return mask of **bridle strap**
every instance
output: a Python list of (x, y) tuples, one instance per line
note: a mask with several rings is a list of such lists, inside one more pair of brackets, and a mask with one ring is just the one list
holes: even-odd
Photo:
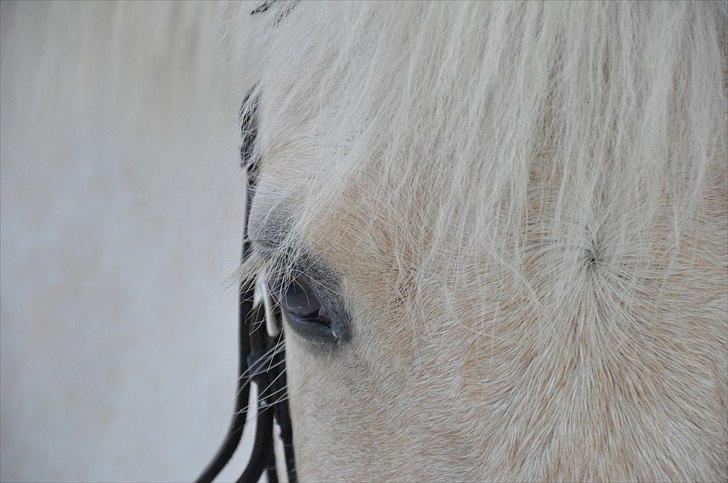
[[(250, 392), (250, 382), (256, 382), (257, 398), (252, 418), (255, 422), (255, 439), (252, 453), (238, 482), (256, 483), (265, 470), (270, 483), (278, 483), (273, 436), (275, 421), (279, 426), (283, 445), (286, 471), (290, 483), (297, 483), (292, 427), (288, 404), (284, 346), (278, 344), (284, 330), (281, 325), (279, 337), (275, 337), (266, 330), (266, 311), (262, 304), (255, 305), (255, 283), (240, 283), (238, 326), (239, 340), (238, 382), (234, 416), (223, 444), (197, 481), (201, 483), (211, 483), (229, 462), (240, 443), (245, 428)], [(259, 163), (252, 155), (257, 131), (257, 98), (252, 98), (258, 86), (254, 86), (245, 97), (241, 114), (242, 143), (240, 148), (241, 164), (247, 177), (246, 190), (245, 220), (241, 258), (243, 264), (250, 256), (251, 250), (248, 232), (248, 224), (252, 199), (257, 183)], [(293, 10), (299, 0), (283, 3), (274, 23), (274, 27)], [(278, 0), (267, 0), (249, 14), (254, 15), (268, 11)], [(273, 316), (280, 324), (281, 314), (277, 309), (273, 309)]]
[[(244, 283), (240, 284), (238, 328), (239, 332), (239, 352), (237, 393), (234, 416), (223, 444), (197, 481), (201, 483), (211, 483), (229, 462), (238, 447), (244, 431), (250, 395), (250, 382), (256, 382), (257, 398), (251, 421), (255, 421), (255, 438), (252, 453), (238, 482), (256, 483), (265, 470), (270, 483), (278, 482), (273, 438), (275, 421), (279, 424), (284, 451), (285, 465), (289, 482), (297, 482), (291, 421), (288, 408), (285, 369), (285, 348), (279, 343), (283, 328), (277, 338), (266, 331), (266, 311), (262, 303), (254, 304), (255, 283)], [(245, 221), (241, 258), (243, 263), (250, 257), (251, 249), (248, 233), (248, 223), (253, 196), (257, 182), (258, 164), (252, 155), (255, 138), (257, 133), (256, 104), (251, 98), (254, 87), (243, 102), (243, 106), (250, 106), (242, 116), (242, 127), (241, 164), (247, 176), (246, 192)], [(281, 320), (280, 314), (274, 309), (274, 315), (277, 321)]]

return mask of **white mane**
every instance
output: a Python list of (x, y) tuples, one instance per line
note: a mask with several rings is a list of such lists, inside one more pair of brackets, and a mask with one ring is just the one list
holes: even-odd
[(258, 156), (295, 172), (299, 186), (278, 186), (263, 195), (279, 198), (295, 197), (296, 232), (326, 239), (328, 227), (316, 221), (352, 196), (367, 209), (367, 224), (386, 224), (415, 259), (398, 261), (397, 270), (432, 265), (450, 267), (453, 275), (485, 260), (511, 271), (534, 302), (547, 309), (538, 296), (540, 275), (548, 275), (551, 293), (562, 299), (586, 265), (604, 276), (626, 277), (618, 286), (615, 301), (633, 297), (637, 279), (659, 280), (670, 275), (683, 237), (719, 236), (718, 226), (704, 227), (708, 205), (725, 194), (726, 126), (725, 58), (719, 41), (725, 38), (725, 4), (562, 4), (552, 5), (507, 3), (457, 5), (423, 4), (301, 5), (275, 26), (263, 22), (267, 44), (256, 47), (261, 71), (254, 73), (262, 98)]

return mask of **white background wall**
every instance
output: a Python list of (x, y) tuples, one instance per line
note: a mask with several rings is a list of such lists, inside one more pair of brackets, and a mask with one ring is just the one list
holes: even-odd
[(236, 114), (244, 93), (242, 63), (236, 56), (235, 20), (230, 13), (240, 6), (215, 3), (14, 3), (2, 2), (1, 15), (0, 330), (0, 476), (1, 480), (176, 481), (194, 479), (220, 445), (231, 415), (235, 386), (236, 356), (236, 285), (230, 278), (237, 266), (242, 222), (242, 178), (237, 167), (239, 135)]

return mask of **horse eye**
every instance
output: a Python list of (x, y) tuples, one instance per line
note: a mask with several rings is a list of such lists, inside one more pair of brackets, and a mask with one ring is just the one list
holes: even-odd
[(338, 342), (339, 336), (332, 323), (329, 313), (317, 294), (310, 279), (306, 275), (299, 274), (294, 281), (276, 290), (271, 291), (277, 295), (278, 302), (288, 324), (300, 335), (306, 338), (322, 342)]
[(309, 281), (303, 276), (299, 276), (296, 280), (289, 284), (283, 293), (280, 301), (287, 311), (292, 314), (302, 318), (310, 318), (317, 317), (320, 309), (321, 305), (318, 299), (311, 289)]

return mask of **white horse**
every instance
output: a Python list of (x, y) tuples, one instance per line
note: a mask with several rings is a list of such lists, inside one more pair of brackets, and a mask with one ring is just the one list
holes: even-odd
[(299, 478), (312, 481), (422, 480), (683, 480), (712, 481), (728, 479), (728, 200), (726, 144), (726, 3), (420, 3), (274, 4), (251, 20), (247, 52), (257, 69), (249, 75), (259, 128), (254, 153), (261, 165), (249, 225), (256, 258), (243, 268), (248, 277), (264, 274), (286, 319), (289, 388)]
[(241, 269), (241, 278), (266, 281), (284, 315), (288, 381), (298, 475), (304, 481), (728, 480), (728, 191), (727, 101), (728, 3), (707, 3), (271, 2), (259, 3), (169, 2), (2, 3), (2, 337), (2, 480), (137, 480), (193, 478), (218, 439), (209, 404), (231, 382), (220, 373), (233, 334), (200, 340), (200, 332), (217, 335), (228, 322), (211, 324), (197, 302), (212, 298), (199, 290), (217, 282), (206, 196), (215, 191), (233, 211), (241, 206), (236, 190), (219, 190), (218, 179), (233, 170), (239, 103), (252, 88), (244, 113), (258, 117), (253, 157), (260, 163), (249, 226), (254, 255)]

